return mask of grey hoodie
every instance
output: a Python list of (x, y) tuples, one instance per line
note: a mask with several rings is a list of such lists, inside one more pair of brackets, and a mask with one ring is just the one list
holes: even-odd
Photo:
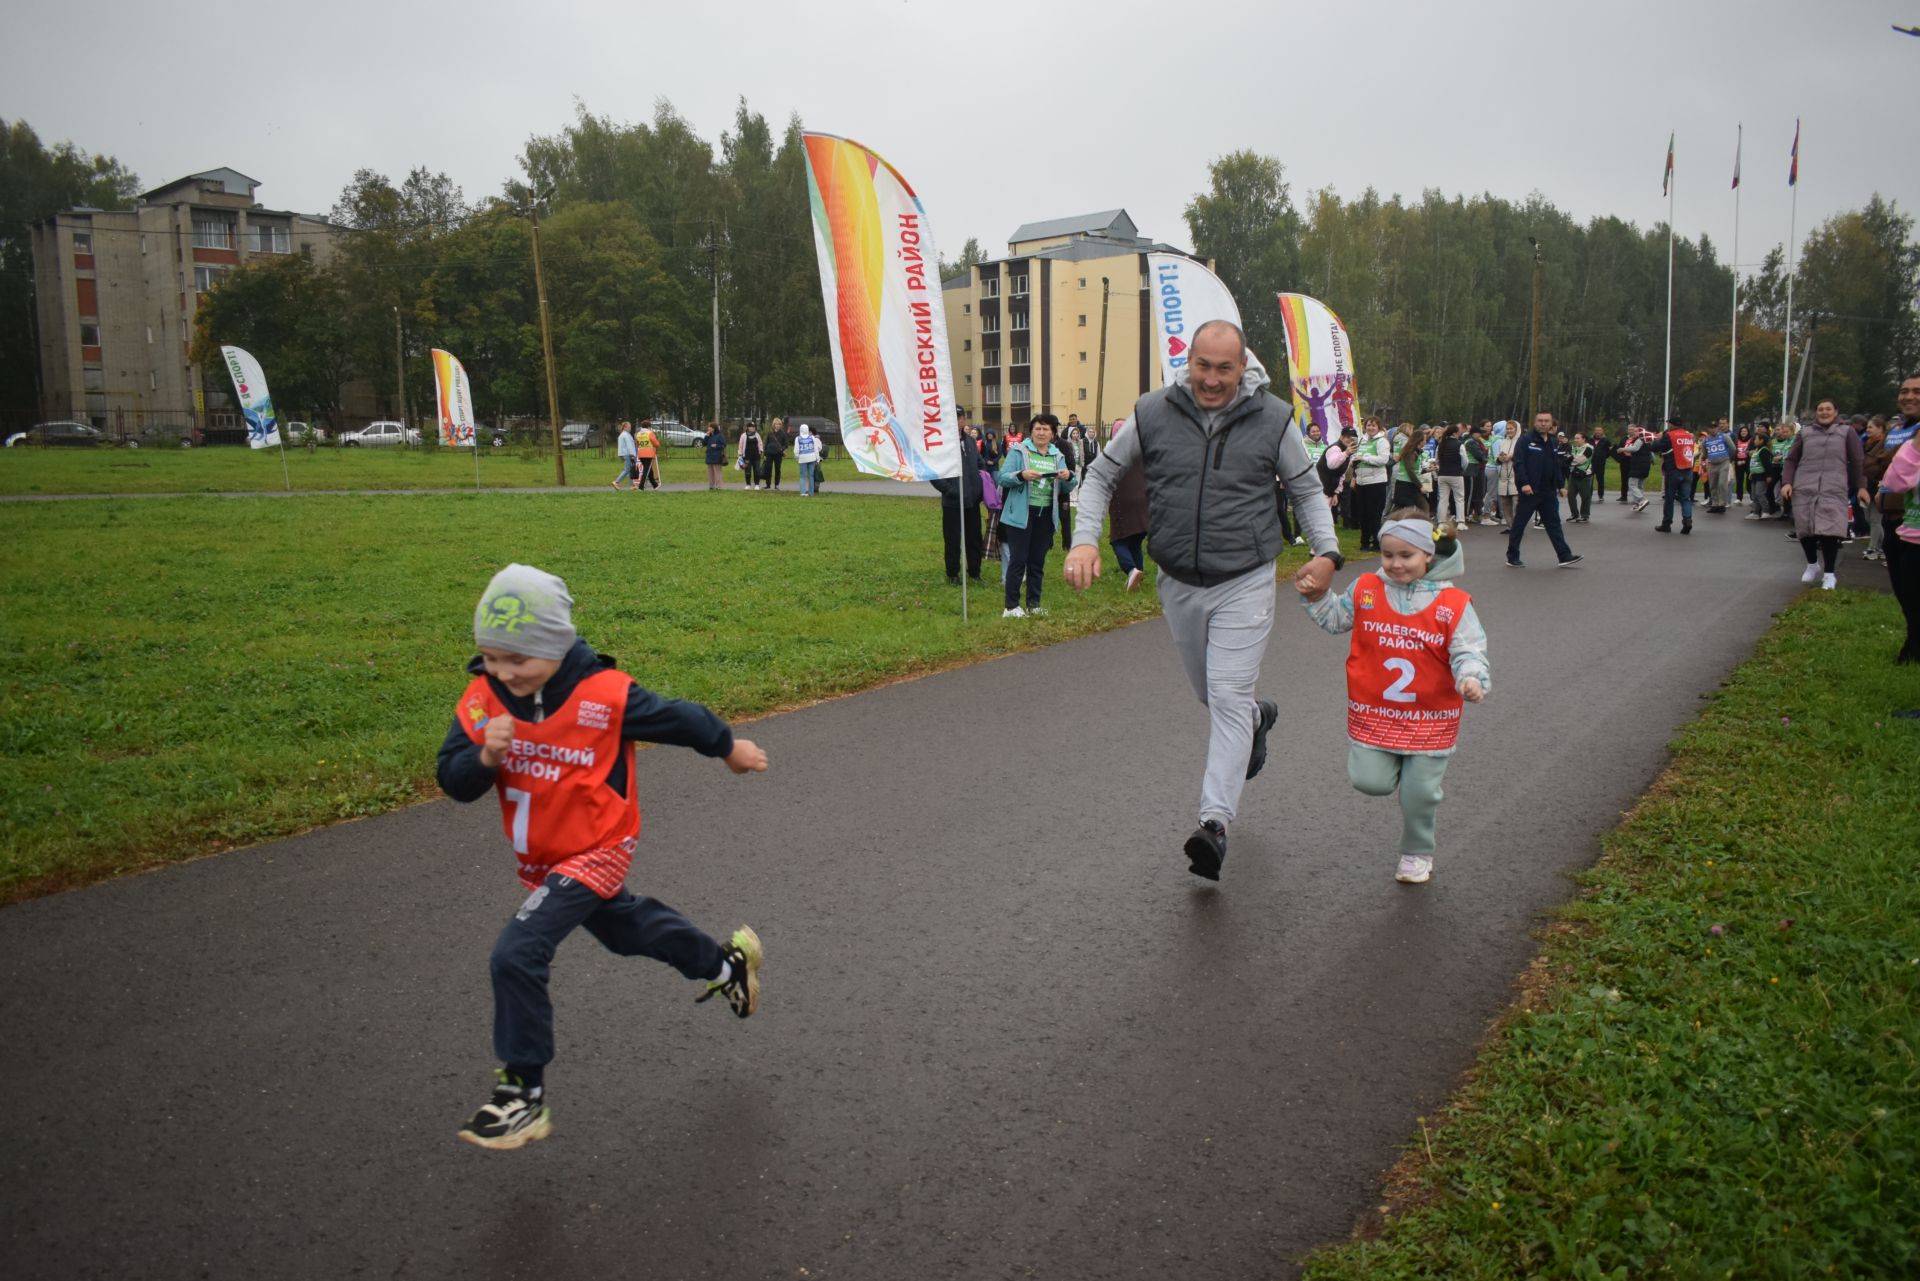
[(1091, 464), (1082, 483), (1073, 546), (1097, 545), (1114, 487), (1130, 466), (1143, 461), (1148, 493), (1150, 554), (1164, 572), (1189, 585), (1209, 586), (1271, 564), (1283, 546), (1274, 489), (1276, 480), (1285, 484), (1304, 535), (1316, 554), (1335, 551), (1338, 545), (1330, 510), (1289, 405), (1265, 391), (1270, 379), (1251, 357), (1237, 397), (1222, 410), (1204, 411), (1192, 397), (1187, 369), (1178, 371), (1172, 384), (1141, 397), (1135, 406), (1132, 429), (1124, 432)]

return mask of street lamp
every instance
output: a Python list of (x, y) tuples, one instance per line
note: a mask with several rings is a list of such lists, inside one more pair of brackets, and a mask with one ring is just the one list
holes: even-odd
[(1542, 295), (1542, 258), (1539, 244), (1536, 238), (1530, 235), (1528, 239), (1533, 251), (1531, 316), (1529, 358), (1529, 403), (1527, 425), (1530, 429), (1538, 412), (1539, 357)]
[(551, 197), (554, 189), (550, 188), (544, 192), (532, 193), (528, 209), (531, 222), (533, 256), (552, 436), (555, 449), (556, 483), (562, 487), (566, 485), (561, 417), (558, 408), (555, 369), (542, 267), (537, 209), (539, 203)]

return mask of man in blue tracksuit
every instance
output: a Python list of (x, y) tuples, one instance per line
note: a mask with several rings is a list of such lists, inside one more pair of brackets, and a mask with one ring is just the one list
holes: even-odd
[(1543, 411), (1535, 415), (1531, 432), (1523, 434), (1512, 453), (1513, 480), (1519, 495), (1510, 530), (1506, 562), (1509, 567), (1524, 568), (1520, 555), (1521, 542), (1537, 512), (1556, 553), (1559, 567), (1569, 567), (1583, 558), (1572, 552), (1562, 533), (1559, 500), (1565, 493), (1566, 476), (1556, 450), (1554, 415)]

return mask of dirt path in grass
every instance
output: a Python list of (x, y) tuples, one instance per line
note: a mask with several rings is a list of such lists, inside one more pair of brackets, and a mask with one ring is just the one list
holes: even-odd
[(742, 1024), (652, 962), (620, 962), (582, 935), (562, 948), (554, 978), (561, 1055), (549, 1073), (555, 1136), (516, 1154), (481, 1153), (452, 1138), (488, 1086), (488, 946), (520, 898), (492, 805), (432, 804), (0, 911), (0, 1071), (18, 1100), (0, 1173), (0, 1249), (15, 1275), (281, 1277), (1283, 1277), (1311, 1246), (1346, 1234), (1418, 1116), (1441, 1102), (1533, 952), (1530, 930), (1665, 761), (1664, 743), (1798, 589), (1798, 555), (1777, 525), (1708, 517), (1684, 540), (1610, 502), (1569, 534), (1586, 563), (1558, 573), (1538, 532), (1524, 572), (1502, 569), (1492, 531), (1469, 533), (1467, 577), (1491, 635), (1495, 685), (1448, 777), (1436, 878), (1424, 888), (1393, 883), (1397, 807), (1355, 794), (1344, 777), (1342, 647), (1283, 599), (1262, 687), (1283, 709), (1266, 773), (1249, 788), (1220, 885), (1193, 881), (1177, 848), (1191, 826), (1205, 726), (1158, 621), (775, 716), (749, 731), (772, 754), (773, 772), (745, 780), (685, 751), (644, 754), (645, 837), (632, 881), (717, 932), (752, 921), (768, 947), (764, 1009)]

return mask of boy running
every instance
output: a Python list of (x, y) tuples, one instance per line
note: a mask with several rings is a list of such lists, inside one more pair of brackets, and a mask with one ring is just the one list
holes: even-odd
[(699, 1002), (720, 994), (742, 1019), (757, 1009), (762, 948), (755, 931), (742, 925), (723, 946), (656, 899), (636, 897), (624, 886), (640, 828), (632, 741), (687, 745), (741, 773), (766, 770), (766, 754), (701, 705), (662, 698), (643, 689), (577, 636), (571, 619), (572, 599), (561, 578), (514, 563), (493, 576), (475, 612), (474, 633), (479, 655), (467, 665), (474, 678), (462, 696), (438, 760), (439, 785), (453, 800), (470, 801), (496, 789), (522, 885), (532, 892), (499, 935), (492, 952), (495, 1054), (502, 1064), (492, 1097), (459, 1132), (460, 1139), (488, 1149), (513, 1149), (551, 1134), (551, 1117), (544, 1091), (544, 1068), (553, 1056), (552, 1007), (548, 991), (549, 965), (561, 940), (582, 926), (614, 954), (657, 958), (704, 985)]

